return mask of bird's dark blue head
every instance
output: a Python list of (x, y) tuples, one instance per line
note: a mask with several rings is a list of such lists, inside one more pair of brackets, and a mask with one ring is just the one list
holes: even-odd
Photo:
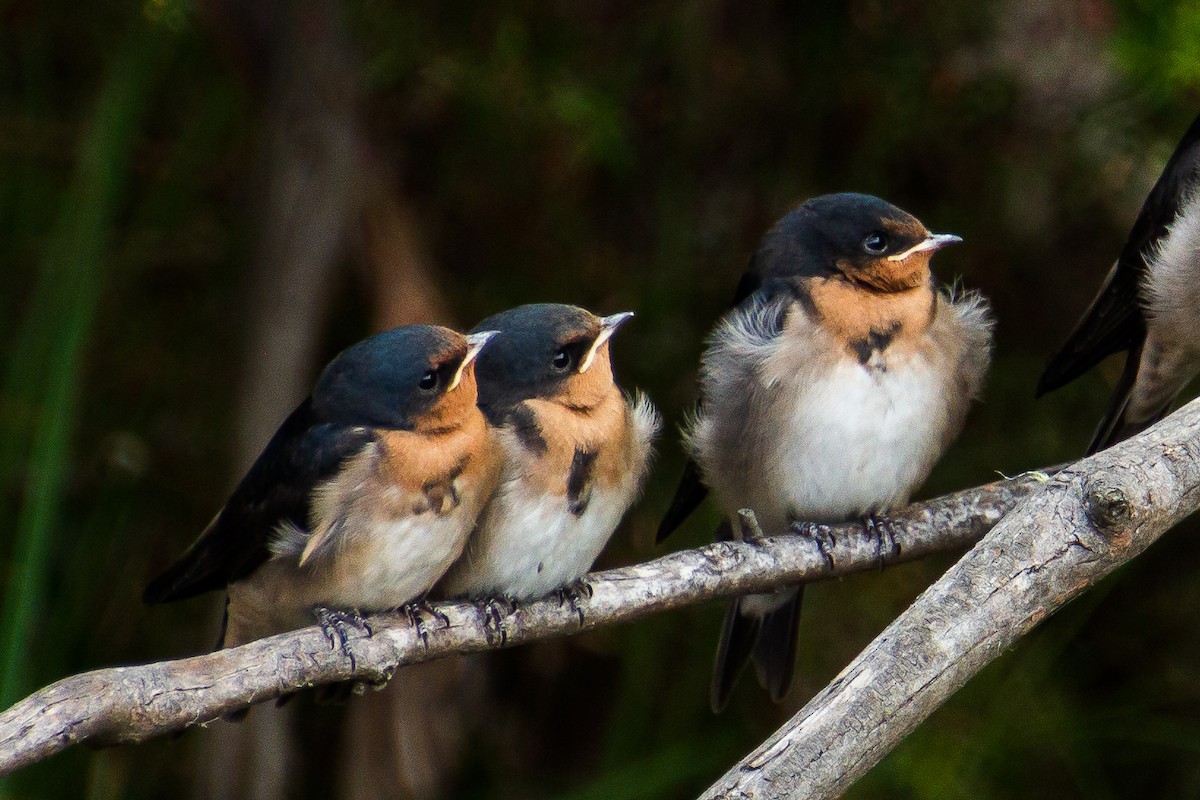
[(530, 398), (554, 399), (571, 406), (588, 407), (599, 401), (604, 393), (614, 388), (608, 345), (609, 339), (617, 327), (633, 315), (627, 312), (601, 318), (577, 306), (554, 304), (532, 304), (514, 308), (485, 319), (476, 326), (477, 331), (497, 331), (496, 336), (477, 361), (476, 372), (481, 406), (506, 406)]
[(752, 261), (751, 270), (760, 284), (771, 279), (808, 278), (827, 278), (844, 280), (876, 292), (905, 291), (928, 282), (928, 259), (937, 249), (962, 239), (948, 234), (931, 234), (916, 217), (877, 197), (854, 193), (839, 193), (814, 197), (791, 210), (765, 234)]
[(491, 336), (481, 333), (470, 338), (444, 327), (428, 325), (412, 325), (399, 327), (370, 337), (344, 350), (323, 371), (312, 394), (312, 409), (319, 419), (340, 424), (406, 430), (419, 429), (428, 425), (448, 423), (459, 410), (473, 410), (477, 402), (472, 363)]

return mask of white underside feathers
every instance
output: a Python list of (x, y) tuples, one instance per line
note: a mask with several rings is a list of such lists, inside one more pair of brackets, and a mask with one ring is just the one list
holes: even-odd
[(1147, 337), (1142, 354), (1137, 377), (1129, 398), (1125, 419), (1131, 423), (1143, 422), (1162, 410), (1200, 371), (1200, 342), (1195, 334), (1200, 325), (1200, 236), (1200, 181), (1185, 196), (1176, 218), (1147, 260), (1147, 269), (1142, 289), (1147, 325)]
[(531, 453), (514, 437), (504, 438), (506, 453), (505, 478), (484, 512), (461, 560), (450, 569), (439, 590), (448, 596), (503, 597), (519, 600), (536, 598), (585, 576), (641, 490), (651, 460), (653, 440), (662, 424), (655, 408), (640, 392), (627, 402), (626, 425), (627, 447), (621, 477), (614, 485), (594, 485), (585, 510), (578, 516), (571, 512), (565, 495), (534, 491), (522, 477), (536, 454)]
[(969, 401), (977, 394), (989, 361), (991, 324), (984, 301), (974, 294), (959, 299), (943, 295), (933, 323), (917, 343), (880, 350), (865, 364), (830, 338), (824, 329), (808, 317), (800, 303), (791, 304), (781, 334), (777, 322), (782, 310), (769, 304), (733, 312), (715, 330), (701, 367), (704, 407), (686, 435), (690, 449), (726, 515), (746, 506), (755, 511), (766, 534), (779, 534), (791, 520), (841, 521), (904, 503), (926, 477), (939, 455), (962, 426)]

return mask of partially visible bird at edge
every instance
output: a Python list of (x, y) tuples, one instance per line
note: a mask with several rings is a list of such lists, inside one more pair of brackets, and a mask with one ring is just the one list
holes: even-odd
[(1200, 371), (1200, 115), (1186, 131), (1148, 195), (1121, 250), (1101, 286), (1099, 292), (1061, 348), (1052, 356), (1037, 386), (1038, 397), (1071, 382), (1112, 354), (1125, 353), (1124, 365), (1108, 407), (1088, 447), (1089, 455), (1142, 431), (1165, 416), (1177, 396)]

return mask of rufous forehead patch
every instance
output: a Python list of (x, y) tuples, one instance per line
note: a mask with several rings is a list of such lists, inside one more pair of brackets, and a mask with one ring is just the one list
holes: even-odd
[(567, 346), (578, 343), (585, 340), (590, 341), (598, 332), (598, 326), (594, 325), (588, 325), (569, 328), (562, 330), (555, 339), (556, 346), (560, 347)]
[(445, 346), (437, 351), (431, 356), (430, 367), (434, 369), (438, 368), (456, 359), (465, 357), (467, 350), (465, 338), (460, 341), (454, 340), (447, 342)]
[(915, 241), (925, 238), (928, 233), (922, 224), (914, 218), (907, 219), (885, 218), (881, 221), (886, 232), (901, 236), (910, 237)]

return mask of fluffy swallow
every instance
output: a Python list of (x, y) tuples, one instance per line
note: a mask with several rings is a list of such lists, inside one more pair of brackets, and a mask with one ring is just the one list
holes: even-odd
[(462, 556), (450, 569), (437, 591), (441, 594), (482, 599), (528, 600), (573, 585), (584, 577), (642, 488), (660, 422), (657, 412), (644, 396), (625, 397), (614, 379), (610, 358), (610, 338), (633, 313), (598, 317), (576, 306), (536, 303), (509, 310), (484, 320), (478, 327), (498, 333), (477, 363), (480, 406), (497, 436), (503, 456), (502, 478)]
[(334, 628), (345, 646), (344, 625), (364, 626), (359, 613), (398, 608), (423, 597), (459, 555), (499, 476), (499, 455), (486, 421), (478, 408), (474, 361), (493, 334), (485, 331), (466, 336), (442, 327), (415, 324), (381, 333), (346, 349), (325, 368), (312, 392), (283, 423), (216, 517), (185, 554), (145, 589), (147, 604), (181, 600), (210, 590), (227, 589), (226, 618), (220, 646), (229, 647), (311, 623), (314, 611), (333, 641)]
[(1038, 384), (1038, 396), (1069, 383), (1111, 354), (1125, 352), (1125, 363), (1109, 407), (1087, 450), (1089, 455), (1137, 433), (1164, 417), (1179, 392), (1200, 372), (1200, 116), (1191, 124), (1150, 192), (1117, 259), (1089, 308), (1059, 351), (1052, 358)]
[[(929, 232), (917, 218), (876, 197), (847, 193), (815, 197), (793, 209), (766, 234), (739, 285), (734, 307), (714, 328), (702, 358), (699, 410), (684, 439), (693, 459), (660, 531), (660, 540), (705, 496), (700, 481), (711, 489), (725, 517), (717, 538), (739, 536), (738, 509), (753, 509), (765, 535), (781, 535), (796, 521), (832, 523), (877, 515), (906, 502), (962, 426), (970, 401), (979, 391), (990, 360), (992, 326), (986, 304), (977, 294), (958, 296), (937, 287), (929, 267), (932, 254), (960, 237)], [(761, 683), (775, 700), (783, 698), (792, 681), (802, 587), (786, 587), (773, 593), (739, 598), (729, 605), (719, 646), (712, 690), (713, 709), (725, 707), (741, 668), (753, 657)]]

